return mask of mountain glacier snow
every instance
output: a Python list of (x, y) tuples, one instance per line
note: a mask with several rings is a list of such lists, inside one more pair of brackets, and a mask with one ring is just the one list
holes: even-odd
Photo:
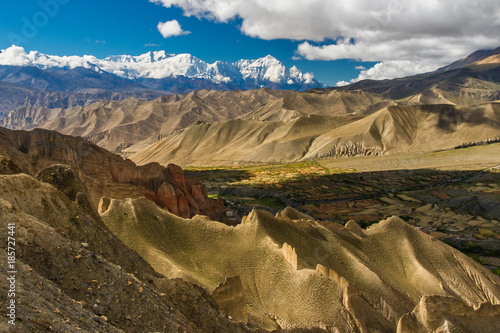
[(12, 46), (0, 52), (0, 65), (9, 66), (33, 66), (43, 69), (57, 68), (70, 69), (78, 67), (88, 68), (98, 72), (107, 72), (126, 79), (134, 81), (144, 79), (161, 79), (181, 77), (213, 81), (213, 83), (226, 85), (230, 88), (238, 88), (271, 87), (281, 89), (294, 89), (301, 90), (309, 88), (325, 87), (325, 85), (317, 81), (312, 73), (304, 73), (295, 66), (287, 68), (278, 60), (270, 55), (254, 60), (247, 60), (243, 59), (233, 63), (218, 61), (210, 64), (190, 54), (169, 54), (164, 51), (151, 51), (138, 56), (124, 55), (115, 55), (100, 59), (92, 55), (76, 56), (62, 56), (48, 55), (35, 51), (26, 52), (22, 47)]

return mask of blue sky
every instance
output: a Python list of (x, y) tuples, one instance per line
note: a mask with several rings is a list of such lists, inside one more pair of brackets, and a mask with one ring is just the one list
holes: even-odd
[[(349, 9), (349, 0), (290, 1), (278, 0), (265, 2), (256, 0), (196, 0), (158, 0), (154, 3), (144, 0), (25, 0), (21, 1), (2, 1), (0, 5), (0, 49), (5, 49), (14, 42), (28, 51), (34, 50), (53, 55), (76, 55), (91, 54), (100, 58), (116, 54), (138, 55), (151, 50), (164, 50), (169, 53), (190, 53), (207, 62), (218, 60), (231, 62), (241, 59), (254, 59), (270, 54), (289, 66), (295, 65), (304, 72), (312, 72), (317, 79), (329, 85), (358, 78), (362, 65), (369, 70), (359, 78), (380, 78), (401, 76), (433, 69), (462, 57), (477, 49), (499, 46), (499, 28), (498, 19), (482, 23), (487, 15), (500, 16), (500, 6), (496, 1), (484, 0), (485, 8), (475, 9), (462, 0), (442, 1), (444, 6), (449, 2), (466, 14), (445, 22), (438, 6), (433, 13), (426, 13), (417, 0), (399, 1), (394, 0), (358, 1), (359, 8)], [(157, 28), (158, 23), (176, 20), (188, 34), (164, 38)], [(474, 29), (459, 31), (465, 19), (477, 23)], [(409, 11), (409, 4), (413, 11), (411, 21), (401, 15)], [(27, 28), (31, 23), (36, 31)], [(44, 9), (41, 4), (52, 4)]]
[[(15, 43), (29, 51), (34, 50), (53, 55), (75, 55), (92, 54), (99, 58), (103, 58), (109, 55), (124, 54), (138, 55), (151, 50), (164, 50), (168, 53), (190, 53), (205, 61), (212, 63), (217, 60), (232, 62), (242, 59), (254, 59), (271, 54), (289, 67), (295, 65), (304, 72), (313, 72), (317, 79), (329, 85), (335, 85), (337, 81), (352, 79), (360, 73), (354, 67), (363, 64), (351, 60), (329, 61), (293, 60), (297, 46), (301, 42), (284, 39), (266, 40), (243, 35), (238, 28), (242, 20), (234, 19), (227, 23), (221, 23), (194, 17), (184, 17), (180, 8), (167, 8), (144, 0), (124, 1), (71, 0), (66, 4), (59, 4), (59, 9), (55, 15), (47, 20), (47, 24), (37, 28), (38, 32), (32, 38), (24, 38), (23, 29), (26, 24), (23, 17), (32, 23), (43, 23), (43, 16), (34, 16), (44, 9), (35, 1), (3, 1), (0, 5), (0, 50), (10, 46), (12, 40), (17, 41), (18, 35), (22, 43)], [(189, 34), (164, 38), (157, 29), (157, 23), (173, 20), (177, 20), (184, 30), (190, 31)], [(364, 67), (372, 66), (371, 62)]]

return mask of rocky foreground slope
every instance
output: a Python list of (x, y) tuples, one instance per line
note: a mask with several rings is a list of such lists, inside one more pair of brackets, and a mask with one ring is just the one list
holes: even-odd
[[(5, 269), (12, 258), (7, 256), (7, 225), (15, 225), (15, 288), (5, 277), (0, 280), (0, 302), (5, 305), (14, 298), (16, 306), (15, 318), (7, 317), (7, 307), (0, 308), (0, 332), (146, 332), (150, 331), (177, 332), (256, 332), (257, 328), (231, 321), (221, 313), (217, 304), (204, 289), (179, 279), (169, 280), (158, 273), (142, 258), (118, 239), (103, 223), (90, 201), (85, 186), (73, 171), (67, 166), (55, 166), (42, 170), (35, 178), (25, 174), (3, 174), (19, 172), (19, 167), (4, 153), (0, 158), (2, 170), (0, 177), (0, 223), (2, 227), (0, 243), (0, 263)], [(13, 289), (16, 296), (8, 296)], [(14, 326), (7, 322), (14, 318)]]
[(225, 210), (221, 200), (217, 201), (208, 198), (205, 186), (199, 182), (186, 179), (181, 168), (173, 164), (163, 167), (156, 163), (138, 167), (133, 163), (94, 145), (88, 141), (78, 137), (65, 136), (56, 132), (37, 129), (31, 132), (21, 131), (12, 131), (0, 127), (0, 146), (19, 166), (23, 172), (33, 175), (51, 165), (60, 163), (69, 165), (74, 168), (89, 190), (89, 196), (95, 207), (103, 195), (115, 198), (140, 197), (145, 197), (155, 202), (159, 205), (180, 216), (189, 217), (200, 214), (216, 217)]

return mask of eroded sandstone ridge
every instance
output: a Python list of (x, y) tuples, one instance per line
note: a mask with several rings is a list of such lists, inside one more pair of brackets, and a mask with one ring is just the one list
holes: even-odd
[(331, 332), (475, 332), (474, 327), (479, 327), (481, 332), (498, 332), (500, 328), (500, 278), (463, 254), (395, 217), (381, 221), (365, 230), (352, 220), (345, 226), (328, 221), (317, 221), (306, 215), (288, 208), (274, 216), (267, 212), (256, 210), (244, 218), (242, 224), (232, 227), (202, 217), (186, 220), (155, 208), (154, 204), (144, 199), (110, 200), (101, 216), (106, 225), (131, 247), (135, 249), (158, 270), (167, 276), (186, 278), (218, 293), (222, 290), (225, 294), (221, 301), (235, 301), (239, 293), (229, 286), (224, 277), (238, 275), (246, 301), (249, 321), (267, 329), (310, 329), (314, 327)]
[(88, 188), (91, 201), (96, 207), (102, 196), (118, 198), (136, 198), (144, 196), (177, 215), (187, 218), (199, 214), (216, 217), (224, 211), (223, 202), (207, 198), (207, 190), (203, 184), (185, 178), (181, 168), (172, 164), (164, 167), (156, 163), (152, 163), (142, 166), (137, 166), (131, 161), (109, 152), (79, 137), (66, 136), (53, 131), (36, 129), (32, 131), (12, 131), (0, 127), (0, 146), (9, 157), (4, 159), (1, 168), (13, 171), (8, 161), (13, 160), (19, 165), (20, 171), (33, 175), (53, 164), (65, 164), (72, 167)]

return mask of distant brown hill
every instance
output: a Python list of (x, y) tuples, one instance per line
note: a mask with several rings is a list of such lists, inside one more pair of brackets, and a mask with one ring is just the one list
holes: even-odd
[(489, 103), (477, 106), (426, 105), (390, 106), (366, 116), (341, 116), (333, 117), (312, 115), (295, 119), (287, 122), (275, 121), (243, 120), (239, 119), (211, 124), (196, 124), (171, 134), (146, 148), (135, 151), (133, 146), (124, 152), (135, 152), (129, 157), (138, 164), (148, 163), (153, 161), (163, 164), (170, 162), (186, 165), (223, 165), (255, 163), (288, 162), (326, 157), (352, 156), (409, 152), (430, 151), (453, 148), (466, 143), (497, 138), (500, 134), (500, 103)]
[(236, 118), (284, 95), (293, 92), (282, 92), (263, 89), (255, 91), (232, 91), (228, 92), (212, 91), (198, 91), (183, 95), (168, 95), (152, 101), (130, 98), (123, 101), (111, 101), (105, 100), (83, 107), (76, 107), (68, 109), (49, 109), (36, 107), (18, 108), (11, 116), (3, 121), (3, 126), (15, 129), (28, 129), (36, 127), (59, 131), (64, 134), (87, 137), (100, 146), (112, 151), (120, 147), (125, 147), (149, 138), (155, 139), (159, 136), (185, 127), (196, 121), (213, 122)]
[[(344, 88), (300, 92), (263, 89), (247, 91), (198, 91), (183, 95), (168, 95), (152, 101), (131, 98), (121, 101), (100, 101), (87, 106), (80, 106), (67, 109), (49, 109), (41, 107), (25, 107), (16, 109), (10, 116), (0, 122), (2, 126), (14, 129), (28, 129), (39, 127), (75, 136), (82, 136), (111, 151), (120, 151), (132, 145), (139, 144), (133, 149), (144, 148), (162, 138), (198, 122), (213, 124), (236, 119), (285, 122), (309, 115), (318, 115), (327, 117), (353, 115), (360, 116), (369, 115), (393, 105), (430, 105), (437, 104), (462, 105), (475, 105), (491, 101), (500, 100), (500, 67), (491, 68), (493, 61), (489, 61), (486, 70), (484, 65), (471, 65), (472, 67), (402, 79), (371, 82), (366, 81)], [(471, 137), (471, 141), (480, 139)]]
[[(364, 80), (348, 86), (339, 88), (327, 88), (326, 90), (333, 89), (343, 91), (361, 90), (382, 97), (403, 102), (429, 104), (443, 103), (451, 104), (472, 105), (500, 99), (500, 63), (491, 61), (500, 53), (500, 48), (488, 51), (478, 51), (465, 58), (431, 73), (426, 73), (407, 77), (388, 80)], [(487, 61), (490, 66), (476, 66), (483, 61)]]
[[(37, 89), (31, 86), (21, 85), (22, 82), (5, 82), (0, 80), (0, 119), (7, 117), (10, 113), (18, 108), (69, 108), (75, 106), (84, 106), (102, 100), (122, 100), (132, 96), (148, 100), (154, 99), (166, 93), (152, 90), (124, 90), (126, 89), (116, 90), (91, 88), (74, 91), (56, 91)], [(1, 66), (0, 67), (0, 78), (1, 76)]]
[(53, 130), (69, 135), (86, 137), (100, 146), (112, 151), (120, 150), (142, 141), (146, 145), (155, 141), (160, 137), (184, 128), (196, 122), (212, 123), (240, 118), (247, 119), (286, 121), (311, 114), (324, 115), (342, 115), (360, 113), (371, 113), (393, 102), (359, 91), (351, 92), (305, 93), (290, 91), (277, 91), (266, 89), (246, 91), (198, 91), (183, 95), (170, 95), (151, 101), (130, 98), (123, 101), (101, 101), (88, 106), (65, 109), (51, 109), (36, 107), (19, 108), (0, 123), (4, 126), (15, 129), (29, 129), (37, 127)]

